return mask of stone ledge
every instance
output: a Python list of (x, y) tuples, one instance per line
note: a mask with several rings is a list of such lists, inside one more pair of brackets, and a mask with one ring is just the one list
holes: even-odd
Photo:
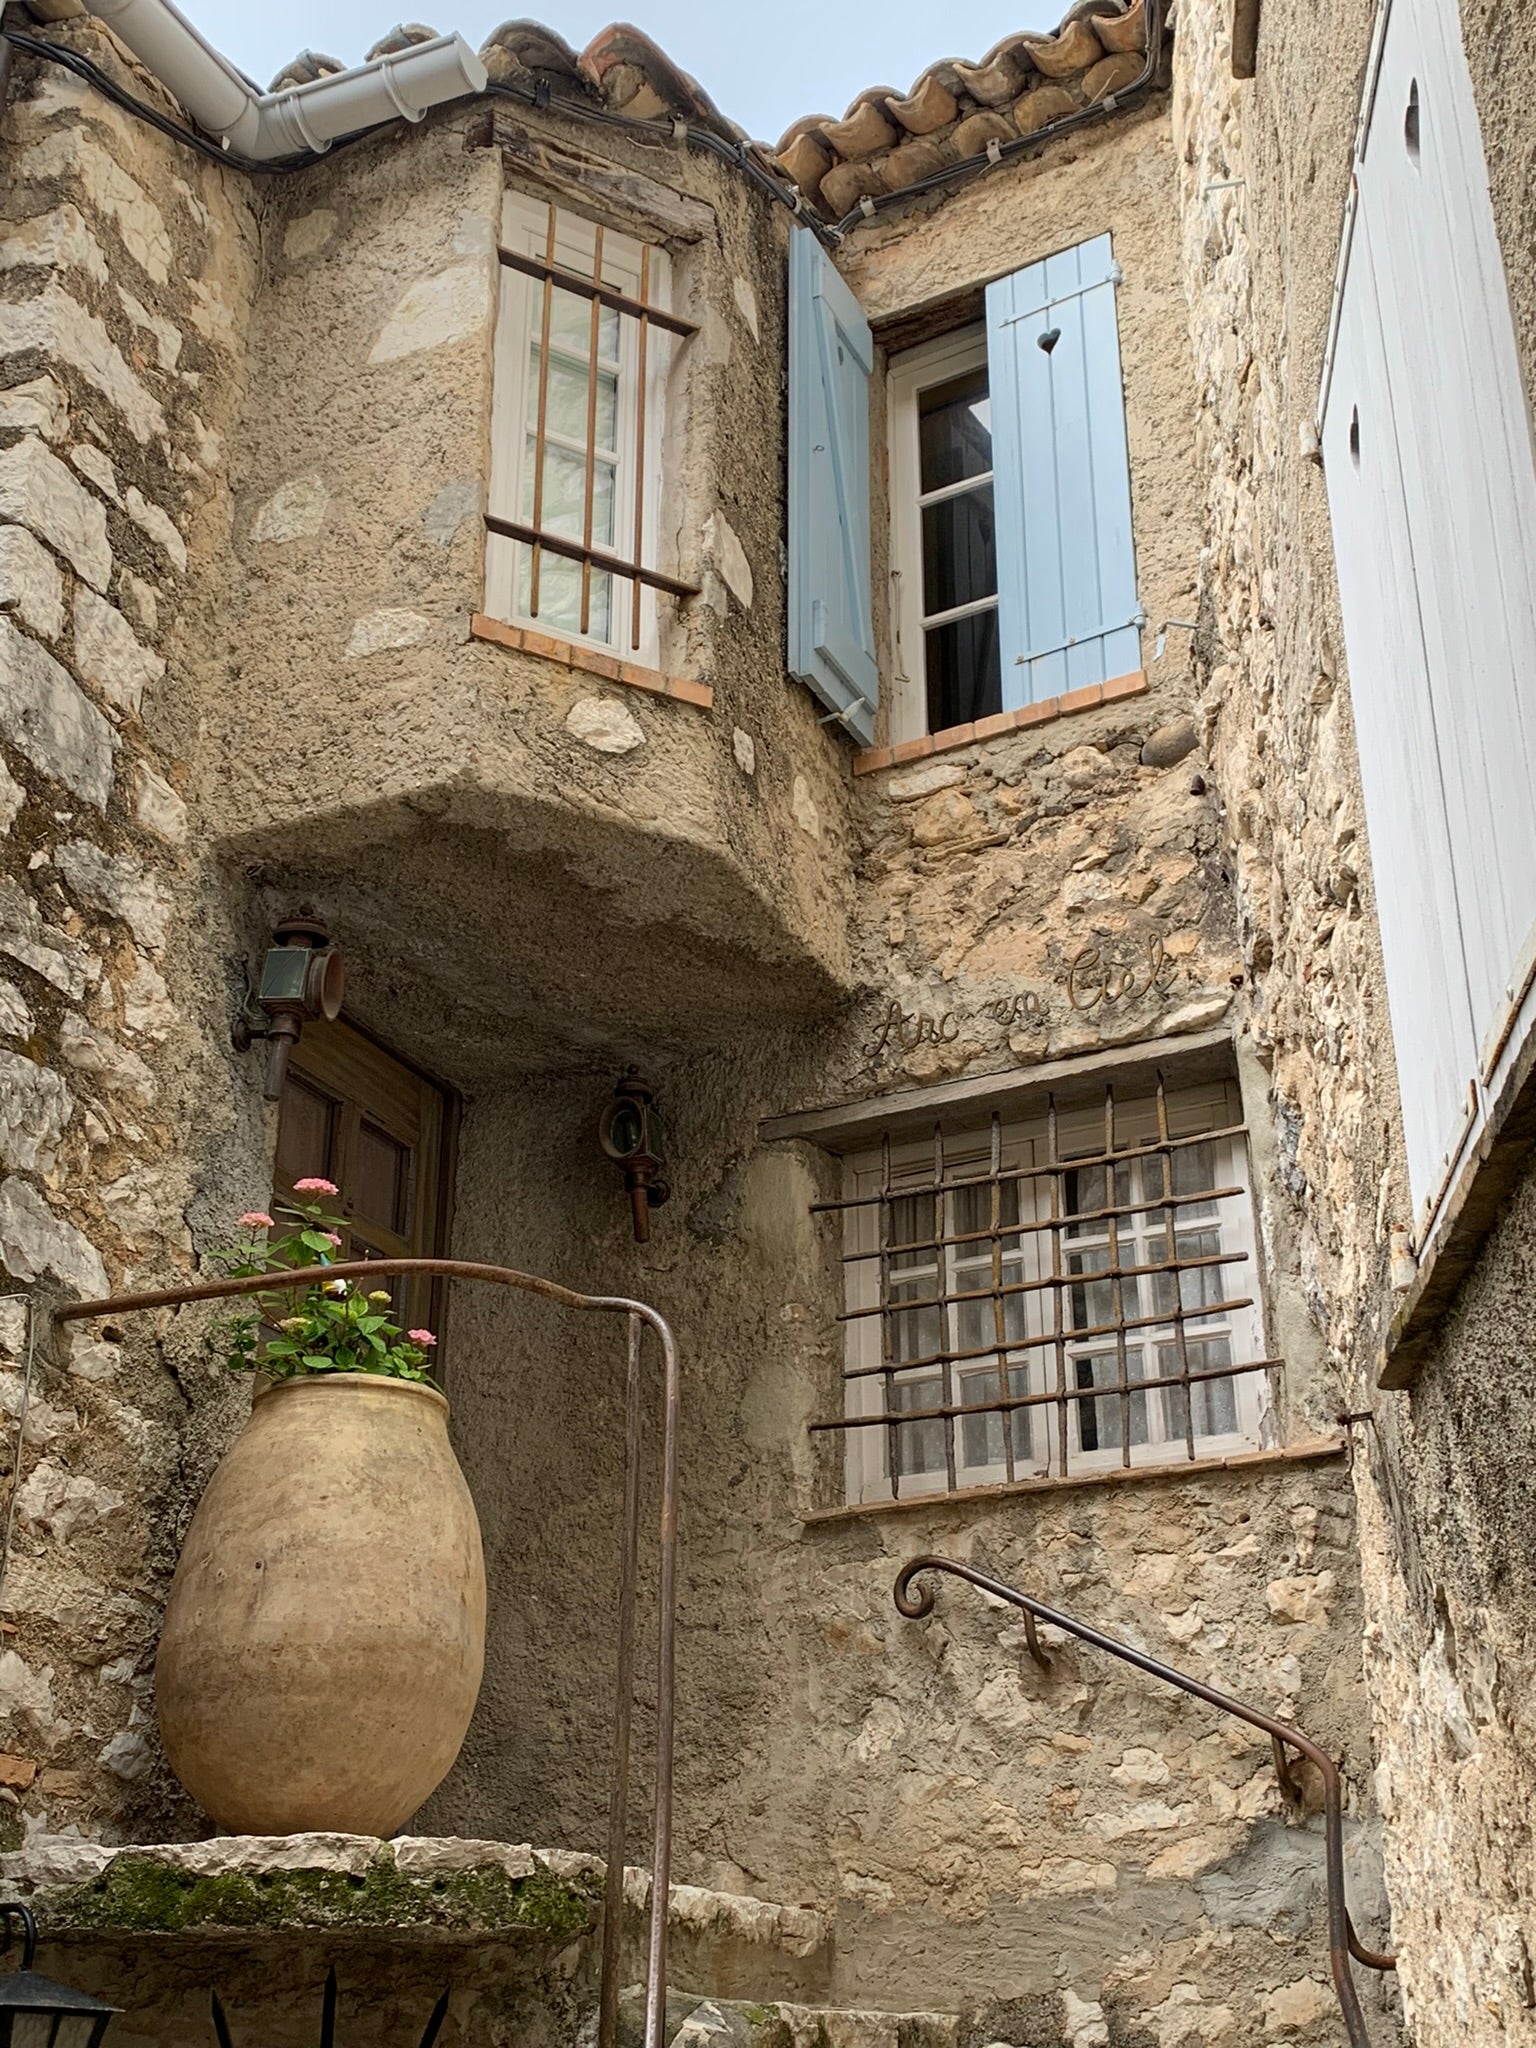
[(706, 709), (713, 708), (713, 691), (710, 685), (672, 676), (606, 655), (600, 651), (476, 613), (470, 616), (470, 638), (529, 654), (623, 685)]
[(805, 1525), (836, 1523), (866, 1516), (992, 1504), (1001, 1498), (1160, 1481), (1165, 1482), (1232, 1472), (1238, 1473), (1327, 1460), (1344, 1455), (1349, 1446), (1343, 1437), (1318, 1437), (1281, 1448), (1218, 1458), (1072, 1474), (1062, 1478), (1033, 1479), (953, 1491), (938, 1492), (891, 1500), (856, 1503), (808, 1512), (802, 1519)]
[(1115, 701), (1145, 694), (1150, 688), (1145, 671), (1136, 671), (1098, 685), (1088, 686), (975, 721), (888, 746), (862, 749), (854, 755), (853, 774), (866, 775), (1038, 726)]
[[(0, 1876), (12, 1891), (31, 1900), (48, 1935), (187, 1936), (208, 1940), (326, 1929), (387, 1932), (391, 1940), (472, 1940), (489, 1935), (564, 1944), (589, 1934), (599, 1921), (605, 1864), (595, 1856), (473, 1839), (308, 1834), (282, 1837), (217, 1836), (200, 1842), (117, 1846), (66, 1836), (45, 1837), (0, 1858)], [(810, 1909), (678, 1883), (668, 1894), (672, 1940), (707, 1954), (721, 1949), (797, 1966), (822, 1958), (831, 1938), (824, 1918)], [(632, 1866), (625, 1871), (626, 1918), (649, 1910), (650, 1873)]]

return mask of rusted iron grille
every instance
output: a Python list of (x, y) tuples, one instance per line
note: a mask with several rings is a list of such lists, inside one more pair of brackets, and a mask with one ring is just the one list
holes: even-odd
[[(632, 296), (604, 281), (604, 228), (592, 225), (592, 267), (586, 277), (557, 262), (559, 211), (550, 204), (542, 259), (502, 247), (500, 263), (536, 281), (537, 293), (528, 368), (533, 411), (525, 409), (520, 520), (486, 514), (488, 531), (521, 544), (517, 582), (520, 612), (536, 621), (619, 645), (621, 637), (614, 585), (629, 584), (628, 645), (635, 652), (643, 646), (643, 594), (648, 588), (685, 600), (699, 588), (662, 572), (646, 561), (647, 419), (651, 340), (667, 345), (697, 330), (651, 302), (653, 249), (640, 245), (638, 295)], [(633, 480), (628, 554), (617, 549), (623, 518), (620, 494), (626, 468)], [(550, 574), (545, 558), (580, 566), (576, 590)], [(623, 322), (634, 324), (633, 348), (624, 342)]]
[(974, 1132), (958, 1142), (935, 1125), (930, 1164), (897, 1163), (889, 1132), (880, 1141), (877, 1190), (814, 1206), (843, 1218), (850, 1302), (839, 1319), (859, 1334), (846, 1350), (846, 1414), (812, 1424), (814, 1432), (881, 1432), (880, 1494), (920, 1493), (1215, 1456), (1258, 1445), (1272, 1409), (1276, 1359), (1261, 1356), (1247, 1227), (1244, 1124), (1212, 1118), (1202, 1130), (1171, 1130), (1168, 1095), (1162, 1087), (1119, 1110), (1111, 1087), (1087, 1145), (1080, 1111), (1064, 1126), (1053, 1099), (1039, 1125), (1009, 1126), (995, 1113), (980, 1157)]

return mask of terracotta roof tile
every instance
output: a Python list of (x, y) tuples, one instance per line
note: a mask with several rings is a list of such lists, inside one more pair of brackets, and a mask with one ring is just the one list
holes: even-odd
[(864, 197), (902, 190), (957, 159), (978, 157), (993, 145), (1017, 140), (1127, 88), (1144, 70), (1147, 37), (1146, 0), (1077, 0), (1054, 35), (1027, 31), (1008, 36), (977, 61), (946, 59), (929, 66), (904, 96), (884, 87), (860, 94), (841, 121), (816, 115), (795, 122), (768, 157), (820, 212), (837, 220), (853, 210)]
[[(929, 66), (905, 94), (885, 85), (860, 93), (841, 119), (812, 115), (793, 124), (775, 148), (751, 145), (762, 164), (789, 180), (818, 211), (837, 220), (865, 199), (902, 191), (954, 162), (982, 155), (993, 145), (1018, 140), (1129, 87), (1145, 68), (1147, 0), (1077, 0), (1053, 35), (1025, 30), (1005, 38), (978, 60), (944, 59)], [(678, 120), (709, 129), (735, 144), (747, 144), (745, 132), (724, 116), (698, 83), (637, 28), (620, 22), (603, 30), (579, 53), (541, 22), (516, 18), (494, 29), (479, 52), (493, 81), (545, 84), (557, 93), (587, 99), (635, 120), (661, 122)], [(343, 69), (337, 60), (305, 50), (273, 80), (273, 91)], [(435, 32), (420, 23), (397, 27), (368, 53), (371, 59), (428, 40)]]

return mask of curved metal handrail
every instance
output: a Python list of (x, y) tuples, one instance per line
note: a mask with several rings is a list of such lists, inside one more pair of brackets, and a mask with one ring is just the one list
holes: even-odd
[(910, 1560), (900, 1568), (894, 1587), (895, 1606), (907, 1618), (922, 1618), (932, 1611), (936, 1599), (932, 1586), (914, 1588), (914, 1581), (924, 1572), (947, 1572), (1024, 1611), (1029, 1652), (1043, 1670), (1051, 1666), (1036, 1632), (1036, 1622), (1046, 1622), (1268, 1734), (1283, 1791), (1293, 1799), (1299, 1794), (1285, 1753), (1288, 1746), (1313, 1762), (1323, 1778), (1330, 1967), (1352, 2048), (1372, 2048), (1349, 1965), (1350, 1956), (1363, 1965), (1381, 1971), (1396, 1970), (1396, 1957), (1369, 1950), (1359, 1941), (1347, 1908), (1343, 1857), (1342, 1782), (1338, 1767), (1329, 1754), (1296, 1727), (1275, 1719), (966, 1564), (929, 1553)]
[(618, 1626), (618, 1676), (604, 1907), (599, 2034), (600, 2048), (616, 2048), (632, 1705), (634, 1621), (640, 1520), (641, 1362), (643, 1328), (651, 1327), (661, 1345), (665, 1374), (657, 1601), (658, 1615), (656, 1744), (657, 1748), (651, 1892), (648, 1935), (644, 2048), (663, 2048), (673, 1801), (678, 1438), (680, 1375), (675, 1338), (665, 1318), (647, 1304), (625, 1297), (587, 1295), (540, 1277), (497, 1265), (451, 1259), (402, 1257), (351, 1261), (216, 1280), (62, 1305), (53, 1312), (57, 1324), (347, 1279), (403, 1274), (428, 1274), (514, 1287), (576, 1310), (624, 1314), (628, 1321), (623, 1551)]

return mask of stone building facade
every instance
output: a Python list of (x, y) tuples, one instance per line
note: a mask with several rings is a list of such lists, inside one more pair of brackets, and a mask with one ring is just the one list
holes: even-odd
[[(962, 1559), (1310, 1732), (1344, 1768), (1348, 1878), (1362, 1936), (1402, 1950), (1401, 1989), (1359, 1973), (1375, 2041), (1508, 2043), (1531, 2026), (1529, 1602), (1519, 1347), (1530, 1191), (1518, 1178), (1454, 1305), (1403, 1308), (1405, 1173), (1325, 491), (1307, 448), (1372, 19), (1362, 3), (1326, 25), (1266, 0), (1254, 79), (1235, 78), (1227, 8), (1105, 3), (755, 148), (633, 31), (609, 31), (580, 56), (523, 22), (482, 53), (495, 86), (277, 170), (231, 167), (187, 146), (183, 110), (100, 21), (47, 0), (16, 46), (4, 113), (0, 557), (4, 848), (0, 1236), (11, 1470), (0, 1649), (8, 1876), (37, 1890), (59, 1970), (115, 1998), (125, 2043), (201, 2041), (210, 1981), (274, 2044), (312, 2038), (311, 1993), (336, 1960), (372, 2039), (410, 2041), (445, 1980), (451, 2041), (570, 2040), (589, 2017), (592, 1852), (603, 1840), (624, 1401), (611, 1332), (465, 1290), (443, 1330), (455, 1438), (485, 1531), (492, 1613), (486, 1683), (462, 1758), (400, 1844), (216, 1842), (162, 1758), (152, 1712), (156, 1631), (182, 1534), (245, 1409), (195, 1310), (53, 1332), (57, 1301), (184, 1281), (272, 1187), (279, 1132), (261, 1050), (230, 1037), (275, 921), (301, 904), (324, 918), (349, 964), (347, 1019), (450, 1105), (440, 1249), (654, 1302), (675, 1324), (684, 1359), (675, 1973), (695, 2034), (1108, 2048), (1345, 2039), (1329, 1982), (1315, 1785), (1285, 1797), (1263, 1738), (1063, 1640), (1037, 1670), (1014, 1614), (949, 1585), (926, 1621), (891, 1604), (896, 1568), (923, 1551)], [(894, 1424), (895, 1465), (845, 1451), (850, 1356), (839, 1212), (882, 1141), (982, 1146), (994, 1109), (1011, 1132), (1155, 1100), (1231, 1121), (1250, 1335), (1247, 1424), (1165, 1427), (1169, 1456), (1132, 1459), (1118, 1399), (1041, 1401), (1063, 1449), (1001, 1412), (971, 1482)], [(904, 362), (980, 321), (987, 286), (1110, 236), (1140, 652), (1103, 680), (910, 731), (897, 448)], [(495, 481), (515, 300), (506, 194), (664, 258), (675, 337), (655, 336), (659, 570), (694, 593), (610, 648), (496, 599)], [(882, 707), (856, 737), (786, 667), (794, 573), (791, 239), (819, 234), (869, 328), (869, 613)], [(1521, 333), (1529, 139), (1509, 95), (1505, 10), (1468, 8), (1466, 30)], [(596, 1119), (631, 1064), (666, 1111), (671, 1198), (639, 1246)], [(1393, 1316), (1424, 1348), (1411, 1391), (1375, 1387)]]

